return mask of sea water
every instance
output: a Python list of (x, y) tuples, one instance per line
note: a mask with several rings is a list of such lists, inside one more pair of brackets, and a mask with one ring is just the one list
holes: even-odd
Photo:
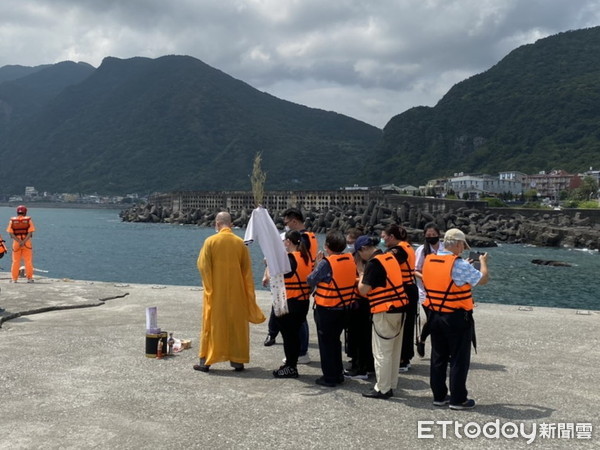
[[(198, 254), (204, 240), (215, 233), (213, 229), (187, 225), (132, 223), (122, 222), (118, 214), (120, 210), (92, 209), (36, 208), (32, 206), (29, 211), (37, 229), (34, 235), (34, 263), (39, 275), (58, 278), (105, 281), (119, 283), (143, 283), (157, 285), (181, 285), (200, 286), (201, 282), (196, 265)], [(491, 279), (488, 284), (474, 289), (476, 302), (600, 310), (600, 254), (595, 251), (549, 248), (506, 244), (495, 248), (478, 249), (489, 253), (488, 263)], [(250, 246), (256, 288), (260, 290), (264, 268), (262, 252), (256, 243)], [(0, 207), (0, 233), (9, 244), (9, 238), (5, 230), (14, 208)], [(570, 263), (571, 267), (540, 266), (530, 262), (534, 259), (556, 260)], [(10, 271), (10, 256), (0, 260), (0, 268), (5, 272)], [(242, 238), (245, 230), (234, 230)], [(325, 236), (317, 236), (322, 246)], [(7, 280), (7, 274), (0, 277)]]

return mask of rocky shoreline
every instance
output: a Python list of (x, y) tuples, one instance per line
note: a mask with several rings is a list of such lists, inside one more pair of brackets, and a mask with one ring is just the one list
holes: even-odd
[[(350, 205), (343, 207), (332, 207), (325, 210), (312, 210), (304, 211), (306, 228), (317, 233), (324, 233), (335, 228), (345, 231), (353, 227), (361, 227), (367, 233), (376, 233), (390, 223), (398, 223), (407, 229), (411, 241), (420, 244), (423, 240), (423, 228), (426, 223), (433, 222), (443, 231), (457, 226), (467, 234), (470, 244), (475, 247), (493, 247), (501, 243), (529, 244), (538, 246), (584, 248), (592, 250), (600, 250), (600, 224), (595, 223), (588, 217), (582, 218), (581, 212), (552, 214), (542, 211), (527, 215), (513, 212), (507, 213), (500, 208), (490, 208), (480, 209), (463, 207), (454, 209), (441, 213), (431, 213), (408, 202), (392, 207), (372, 202), (365, 206)], [(120, 217), (127, 222), (140, 222), (184, 224), (213, 227), (216, 210), (171, 211), (169, 208), (148, 204), (134, 206), (121, 212)], [(251, 208), (231, 212), (234, 225), (243, 229), (247, 224), (252, 212)], [(282, 211), (270, 211), (278, 228), (283, 229)]]

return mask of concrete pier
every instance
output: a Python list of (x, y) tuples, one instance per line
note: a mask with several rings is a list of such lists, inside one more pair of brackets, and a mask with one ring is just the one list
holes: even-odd
[[(600, 312), (479, 304), (475, 313), (479, 353), (473, 355), (467, 388), (478, 404), (474, 410), (458, 411), (433, 407), (428, 378), (429, 360), (414, 358), (410, 372), (401, 374), (394, 398), (380, 401), (361, 397), (374, 382), (349, 380), (334, 390), (313, 383), (321, 373), (312, 310), (309, 316), (311, 365), (299, 366), (300, 379), (278, 380), (270, 375), (284, 357), (281, 336), (274, 347), (263, 347), (267, 324), (251, 325), (251, 361), (244, 372), (236, 373), (225, 363), (213, 365), (209, 374), (191, 370), (197, 359), (202, 293), (199, 287), (137, 285), (38, 278), (34, 284), (9, 284), (7, 273), (0, 273), (0, 448), (122, 449), (132, 448), (332, 448), (336, 449), (449, 448), (598, 448), (600, 440), (600, 376)], [(145, 357), (145, 307), (158, 306), (158, 325), (178, 337), (192, 339), (192, 348), (160, 361)], [(270, 300), (267, 290), (258, 292), (260, 306), (268, 315)], [(530, 446), (512, 424), (530, 434), (534, 428), (537, 433)]]

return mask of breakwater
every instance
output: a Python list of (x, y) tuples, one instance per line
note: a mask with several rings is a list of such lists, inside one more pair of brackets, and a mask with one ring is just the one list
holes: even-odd
[[(418, 199), (413, 202), (392, 197), (384, 202), (372, 200), (366, 205), (344, 205), (322, 208), (300, 209), (304, 212), (306, 229), (319, 233), (325, 233), (331, 229), (345, 230), (358, 226), (368, 233), (377, 233), (388, 224), (397, 223), (407, 229), (411, 241), (415, 243), (422, 242), (422, 229), (427, 222), (434, 222), (442, 230), (456, 227), (466, 232), (472, 245), (478, 247), (491, 247), (501, 243), (517, 243), (553, 247), (585, 248), (595, 250), (600, 250), (600, 224), (593, 211), (588, 215), (582, 210), (549, 211), (543, 210), (525, 210), (506, 208), (488, 208), (484, 202), (455, 202), (436, 199)], [(134, 206), (121, 212), (122, 221), (183, 224), (213, 227), (216, 213), (227, 208), (192, 208), (184, 210), (174, 210), (168, 207), (149, 203)], [(252, 213), (252, 207), (230, 210), (235, 227), (245, 228)], [(269, 211), (279, 229), (283, 229), (282, 209), (276, 209)]]

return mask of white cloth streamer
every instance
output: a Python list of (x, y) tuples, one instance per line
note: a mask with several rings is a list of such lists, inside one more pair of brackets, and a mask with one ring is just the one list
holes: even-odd
[(266, 260), (270, 276), (270, 288), (272, 299), (274, 312), (276, 316), (280, 316), (288, 312), (284, 278), (284, 274), (292, 271), (287, 253), (279, 232), (275, 224), (265, 208), (260, 206), (253, 210), (253, 211), (247, 226), (244, 238), (245, 243), (249, 244), (257, 241)]

